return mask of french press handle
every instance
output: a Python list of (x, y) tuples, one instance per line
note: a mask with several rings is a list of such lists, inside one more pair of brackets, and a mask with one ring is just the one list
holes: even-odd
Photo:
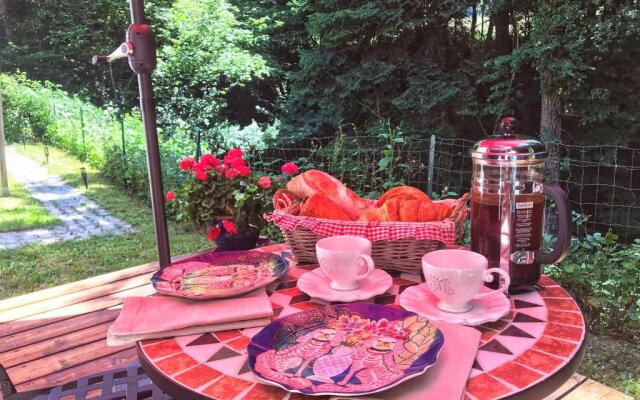
[(571, 217), (569, 200), (567, 194), (560, 186), (553, 184), (544, 184), (543, 189), (544, 195), (550, 197), (556, 205), (559, 215), (559, 222), (557, 239), (552, 248), (551, 252), (547, 253), (543, 252), (543, 249), (538, 250), (535, 255), (535, 261), (541, 264), (553, 264), (562, 261), (566, 256), (568, 252), (571, 238), (571, 233), (570, 229), (571, 223)]

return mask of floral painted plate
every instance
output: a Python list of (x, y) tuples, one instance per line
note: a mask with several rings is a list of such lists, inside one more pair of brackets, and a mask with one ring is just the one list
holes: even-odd
[(273, 322), (254, 336), (248, 347), (249, 367), (259, 379), (283, 388), (288, 391), (312, 395), (355, 396), (369, 394), (388, 389), (406, 380), (422, 374), (435, 362), (444, 342), (443, 334), (425, 318), (401, 309), (383, 305), (359, 304), (329, 305), (316, 309), (289, 315)]
[(152, 277), (151, 281), (156, 290), (162, 294), (199, 300), (230, 297), (244, 294), (265, 286), (284, 275), (289, 266), (288, 262), (284, 257), (289, 253), (285, 253), (281, 255), (251, 251), (235, 251), (229, 252), (211, 253), (190, 261), (173, 264), (155, 273)]

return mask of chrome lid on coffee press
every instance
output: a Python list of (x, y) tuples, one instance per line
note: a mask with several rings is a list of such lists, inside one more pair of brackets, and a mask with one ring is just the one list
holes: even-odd
[(522, 163), (531, 162), (541, 162), (546, 158), (548, 153), (544, 144), (535, 138), (523, 135), (517, 134), (517, 122), (513, 117), (508, 117), (501, 120), (497, 135), (490, 136), (478, 142), (473, 146), (471, 155), (474, 160), (481, 161), (486, 161), (490, 163), (500, 163), (501, 161)]

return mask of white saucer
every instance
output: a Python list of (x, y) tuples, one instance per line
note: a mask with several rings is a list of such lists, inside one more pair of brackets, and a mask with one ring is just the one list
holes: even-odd
[(496, 321), (508, 313), (511, 308), (511, 302), (503, 293), (497, 293), (492, 296), (470, 301), (472, 307), (470, 311), (459, 313), (452, 313), (443, 311), (437, 307), (438, 300), (429, 290), (425, 284), (420, 284), (408, 288), (401, 293), (399, 300), (401, 306), (407, 310), (417, 313), (430, 319), (452, 323), (468, 325), (479, 325), (484, 323)]
[(374, 269), (369, 276), (359, 282), (360, 286), (358, 289), (345, 291), (332, 289), (330, 286), (331, 280), (320, 268), (316, 269), (301, 275), (297, 283), (298, 288), (310, 296), (324, 300), (329, 301), (348, 302), (362, 300), (366, 300), (378, 295), (385, 293), (393, 284), (392, 276), (380, 269)]

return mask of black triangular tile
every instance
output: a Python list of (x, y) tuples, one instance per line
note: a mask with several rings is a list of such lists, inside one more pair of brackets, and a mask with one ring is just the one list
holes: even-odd
[(481, 346), (480, 350), (488, 351), (492, 352), (505, 354), (512, 355), (512, 351), (511, 353), (504, 345), (502, 345), (498, 340), (494, 339)]
[(515, 301), (514, 299), (514, 305), (516, 309), (526, 308), (541, 307), (542, 305), (529, 302), (522, 300), (520, 300), (516, 299)]
[(392, 277), (400, 277), (402, 272), (397, 270), (384, 270)]
[(293, 280), (295, 281), (282, 282), (276, 287), (276, 291), (290, 288), (294, 287), (297, 285), (297, 281)]
[(283, 308), (284, 307), (273, 307), (273, 313), (275, 317), (280, 316), (278, 315), (282, 312)]
[(544, 322), (544, 321), (526, 314), (518, 312), (515, 316), (513, 320), (513, 322)]
[(484, 371), (484, 370), (480, 365), (477, 360), (478, 359), (474, 359), (474, 361), (472, 367), (474, 369), (481, 370), (479, 371)]
[(197, 338), (186, 345), (187, 347), (192, 346), (205, 345), (210, 344), (219, 343), (219, 341), (215, 336), (210, 333), (206, 333)]
[(290, 302), (290, 304), (293, 304), (305, 302), (310, 300), (310, 296), (306, 294), (298, 294), (300, 295), (293, 296)]
[(238, 375), (245, 374), (243, 373), (250, 372), (249, 363), (248, 358), (244, 363), (240, 370), (239, 369)]
[(395, 295), (383, 295), (380, 297), (376, 297), (374, 301), (375, 301), (376, 304), (393, 304), (395, 301)]
[(506, 336), (510, 336), (528, 338), (533, 338), (535, 337), (531, 335), (523, 330), (519, 328), (514, 325), (511, 325), (506, 329), (501, 332), (500, 335)]
[(208, 362), (229, 358), (241, 355), (241, 353), (239, 353), (233, 350), (226, 347), (222, 347), (219, 351), (212, 355), (207, 361)]

